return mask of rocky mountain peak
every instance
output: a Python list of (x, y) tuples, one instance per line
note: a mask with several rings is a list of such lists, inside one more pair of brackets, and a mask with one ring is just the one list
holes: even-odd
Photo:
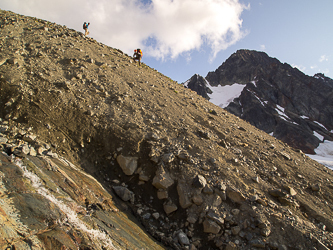
[(221, 86), (233, 84), (233, 83), (246, 84), (251, 81), (262, 76), (262, 75), (266, 75), (270, 72), (276, 70), (277, 66), (281, 64), (277, 59), (269, 57), (266, 53), (262, 52), (247, 50), (239, 50), (234, 53), (215, 71), (207, 73), (206, 79), (212, 86), (216, 86), (221, 85)]
[(0, 69), (0, 249), (228, 249), (295, 249), (332, 248), (333, 236), (333, 172), (305, 155), (210, 102), (143, 63), (139, 66), (131, 57), (67, 27), (36, 18), (28, 17), (0, 10), (1, 27), (0, 40), (1, 52)]
[[(295, 148), (303, 150), (305, 152), (313, 154), (315, 149), (322, 140), (332, 140), (332, 120), (333, 80), (321, 74), (317, 74), (313, 77), (308, 76), (296, 69), (285, 63), (283, 64), (276, 59), (269, 57), (267, 53), (247, 50), (240, 50), (233, 54), (214, 72), (209, 72), (205, 78), (208, 82), (204, 88), (200, 88), (201, 84), (197, 84), (192, 80), (190, 88), (209, 100), (209, 96), (212, 92), (212, 88), (216, 86), (230, 86), (236, 83), (244, 85), (244, 88), (240, 95), (231, 102), (225, 109), (230, 112), (247, 121), (258, 128), (268, 133), (272, 134), (277, 138), (282, 140)], [(315, 134), (322, 136), (324, 139), (320, 139)]]

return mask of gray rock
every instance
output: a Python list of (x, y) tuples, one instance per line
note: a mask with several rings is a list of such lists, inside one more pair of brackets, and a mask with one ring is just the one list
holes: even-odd
[(251, 239), (250, 245), (253, 247), (261, 248), (265, 248), (265, 242), (264, 242), (260, 239), (253, 239), (252, 241)]
[(178, 239), (179, 243), (183, 246), (186, 245), (190, 245), (190, 242), (186, 234), (182, 231), (181, 230), (178, 234)]
[(177, 186), (177, 190), (179, 198), (179, 203), (181, 207), (185, 209), (189, 207), (193, 204), (191, 201), (190, 195), (190, 191), (188, 187), (185, 182), (186, 181), (179, 181)]
[(125, 187), (121, 186), (113, 186), (113, 189), (118, 196), (124, 201), (131, 201), (131, 203), (134, 203), (134, 193), (129, 190)]

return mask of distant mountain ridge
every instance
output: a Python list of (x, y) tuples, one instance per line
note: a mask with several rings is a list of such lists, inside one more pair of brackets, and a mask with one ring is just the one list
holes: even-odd
[(285, 142), (291, 146), (302, 150), (307, 153), (313, 154), (315, 149), (323, 139), (333, 141), (333, 80), (321, 74), (317, 74), (312, 77), (306, 75), (297, 69), (292, 67), (286, 63), (282, 63), (275, 58), (269, 57), (266, 53), (262, 52), (247, 50), (239, 50), (233, 54), (219, 67), (213, 72), (209, 72), (205, 78), (196, 74), (184, 84), (185, 85), (210, 101), (210, 95), (214, 92), (214, 87), (221, 86), (232, 85), (236, 83), (244, 85), (244, 88), (240, 95), (233, 99), (225, 109), (230, 112), (247, 121), (258, 128)]

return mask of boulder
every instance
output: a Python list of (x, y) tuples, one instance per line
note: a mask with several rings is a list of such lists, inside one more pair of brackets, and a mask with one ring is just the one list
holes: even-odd
[(119, 165), (122, 169), (125, 174), (128, 175), (133, 175), (137, 168), (138, 164), (137, 162), (138, 158), (136, 157), (126, 157), (122, 155), (120, 155), (117, 157), (117, 161)]

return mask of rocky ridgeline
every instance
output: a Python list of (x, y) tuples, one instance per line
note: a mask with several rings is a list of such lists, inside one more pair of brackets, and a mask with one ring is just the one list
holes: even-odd
[[(7, 225), (0, 241), (1, 246), (24, 249), (38, 248), (59, 249), (147, 249), (333, 249), (333, 191), (332, 171), (313, 161), (301, 152), (297, 151), (213, 104), (142, 63), (140, 68), (128, 55), (104, 45), (73, 30), (42, 20), (1, 11), (0, 116), (2, 120), (0, 139), (1, 143), (1, 194), (6, 203), (1, 203), (1, 223)], [(141, 232), (137, 225), (143, 225), (148, 233)], [(153, 243), (147, 235), (152, 235), (157, 243)], [(15, 213), (15, 224), (11, 219)]]
[(312, 77), (306, 75), (286, 63), (282, 63), (275, 58), (269, 57), (266, 53), (262, 52), (246, 50), (239, 50), (233, 54), (220, 66), (213, 72), (209, 72), (205, 78), (195, 75), (186, 82), (188, 87), (207, 99), (212, 92), (207, 83), (214, 87), (238, 84), (245, 85), (240, 95), (229, 103), (225, 109), (260, 129), (270, 134), (286, 143), (290, 146), (301, 150), (309, 154), (315, 154), (314, 149), (325, 140), (333, 141), (333, 136), (332, 132), (333, 116), (332, 96), (333, 92), (333, 80), (321, 74), (317, 74)]

